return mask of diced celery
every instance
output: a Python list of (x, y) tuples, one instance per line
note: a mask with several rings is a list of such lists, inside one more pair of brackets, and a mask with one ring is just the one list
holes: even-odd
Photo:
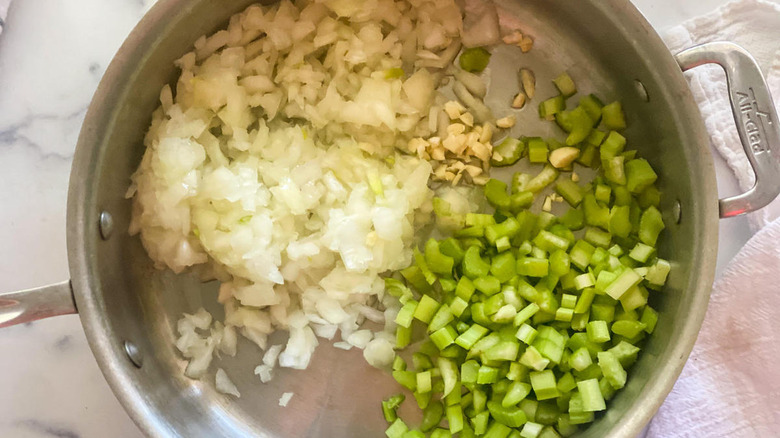
[(597, 354), (598, 358), (598, 364), (601, 369), (604, 376), (613, 388), (618, 389), (622, 388), (625, 384), (627, 375), (616, 356), (610, 352), (600, 352)]
[(423, 417), (420, 425), (420, 429), (425, 432), (427, 432), (438, 426), (444, 414), (444, 407), (441, 402), (436, 401), (430, 403), (423, 411)]
[(442, 304), (434, 315), (429, 324), (428, 329), (429, 332), (433, 332), (445, 327), (454, 320), (454, 316), (451, 311), (447, 304)]
[(598, 379), (589, 379), (577, 382), (577, 387), (581, 396), (583, 411), (588, 412), (606, 410), (606, 405), (600, 389)]
[(565, 71), (553, 80), (556, 87), (564, 97), (569, 97), (573, 95), (578, 91), (571, 77)]
[(521, 158), (526, 146), (522, 140), (511, 137), (507, 137), (498, 145), (493, 148), (493, 154), (491, 160), (491, 166), (501, 167), (510, 166), (516, 163)]
[(552, 370), (546, 370), (533, 372), (529, 374), (531, 385), (538, 400), (545, 400), (557, 397), (561, 394), (560, 393), (557, 388), (557, 383)]
[(535, 137), (527, 139), (528, 147), (528, 158), (531, 163), (543, 163), (547, 162), (549, 149), (547, 143), (541, 138)]
[(657, 175), (648, 162), (644, 159), (634, 159), (629, 161), (625, 164), (626, 180), (626, 185), (630, 192), (635, 193), (641, 193), (646, 188), (652, 184), (657, 180)]
[(489, 51), (482, 47), (473, 47), (464, 49), (459, 58), (459, 64), (462, 69), (469, 72), (482, 72), (487, 66), (490, 60), (491, 55)]
[(651, 206), (642, 212), (638, 234), (641, 241), (647, 245), (654, 246), (659, 234), (665, 227), (661, 214), (655, 206)]
[(407, 425), (399, 418), (398, 418), (386, 429), (385, 434), (389, 438), (400, 438), (409, 430)]
[(455, 339), (458, 335), (456, 330), (451, 326), (447, 326), (434, 332), (429, 335), (432, 342), (441, 350), (450, 345), (454, 343)]
[(581, 347), (572, 353), (569, 358), (569, 363), (572, 368), (578, 371), (582, 371), (592, 365), (592, 359), (589, 352), (586, 347)]
[(605, 288), (604, 292), (614, 299), (618, 299), (630, 288), (643, 279), (633, 270), (629, 268), (621, 272), (616, 279)]
[(626, 122), (621, 103), (618, 100), (602, 107), (602, 122), (607, 129), (618, 130), (626, 129)]

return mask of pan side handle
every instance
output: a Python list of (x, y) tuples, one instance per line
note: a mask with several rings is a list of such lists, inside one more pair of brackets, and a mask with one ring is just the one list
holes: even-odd
[(760, 209), (774, 200), (780, 193), (780, 125), (772, 98), (757, 62), (745, 49), (731, 42), (712, 42), (695, 46), (682, 51), (676, 55), (676, 60), (683, 71), (705, 64), (713, 63), (721, 66), (725, 72), (730, 102), (738, 133), (744, 150), (755, 174), (755, 185), (744, 193), (719, 200), (720, 218), (732, 217)]
[(41, 287), (14, 292), (0, 293), (0, 328), (33, 321), (54, 316), (78, 313), (72, 291), (70, 281), (63, 282)]

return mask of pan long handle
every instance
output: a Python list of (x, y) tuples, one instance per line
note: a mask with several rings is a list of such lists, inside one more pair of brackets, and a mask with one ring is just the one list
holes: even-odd
[(677, 54), (675, 58), (683, 71), (705, 64), (712, 63), (720, 65), (725, 71), (730, 101), (738, 132), (742, 145), (755, 174), (755, 185), (745, 193), (719, 200), (720, 217), (731, 217), (747, 213), (764, 207), (776, 198), (780, 192), (780, 128), (776, 110), (767, 86), (757, 62), (745, 49), (733, 43), (727, 42), (713, 42), (692, 47)]
[(66, 281), (42, 287), (7, 293), (0, 293), (0, 328), (54, 316), (78, 313), (73, 296), (70, 281)]

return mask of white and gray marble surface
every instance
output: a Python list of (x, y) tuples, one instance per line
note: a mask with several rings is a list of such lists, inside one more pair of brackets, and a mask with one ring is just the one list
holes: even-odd
[[(65, 208), (70, 165), (80, 125), (92, 95), (106, 67), (123, 40), (148, 7), (149, 0), (15, 0), (11, 5), (3, 32), (0, 36), (0, 231), (0, 291), (11, 291), (64, 280), (68, 277), (65, 236)], [(140, 433), (115, 399), (93, 359), (77, 316), (66, 316), (0, 330), (0, 437), (18, 438), (141, 437)], [(726, 0), (635, 0), (637, 5), (659, 31), (721, 5)], [(718, 264), (720, 271), (751, 235), (744, 219), (722, 220)], [(716, 158), (721, 196), (736, 193), (736, 184), (722, 160)]]

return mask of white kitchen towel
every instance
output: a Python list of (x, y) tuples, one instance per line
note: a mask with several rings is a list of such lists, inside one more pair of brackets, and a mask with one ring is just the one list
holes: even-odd
[(724, 273), (716, 282), (702, 330), (686, 365), (674, 388), (650, 424), (646, 438), (713, 438), (718, 437), (741, 438), (767, 438), (780, 436), (780, 335), (778, 331), (780, 315), (780, 218), (758, 232), (731, 262)]
[(2, 31), (5, 25), (5, 19), (6, 19), (9, 6), (10, 6), (11, 0), (0, 0), (0, 33), (2, 33)]
[[(738, 0), (727, 4), (709, 14), (689, 20), (665, 32), (665, 41), (673, 53), (697, 44), (722, 40), (734, 42), (745, 48), (758, 60), (776, 104), (780, 103), (780, 2), (764, 0)], [(700, 66), (687, 73), (693, 94), (701, 110), (712, 143), (733, 170), (743, 191), (754, 185), (755, 177), (742, 148), (735, 126), (729, 103), (724, 74), (719, 66)], [(754, 232), (780, 216), (780, 200), (776, 200), (770, 206), (748, 216)]]

